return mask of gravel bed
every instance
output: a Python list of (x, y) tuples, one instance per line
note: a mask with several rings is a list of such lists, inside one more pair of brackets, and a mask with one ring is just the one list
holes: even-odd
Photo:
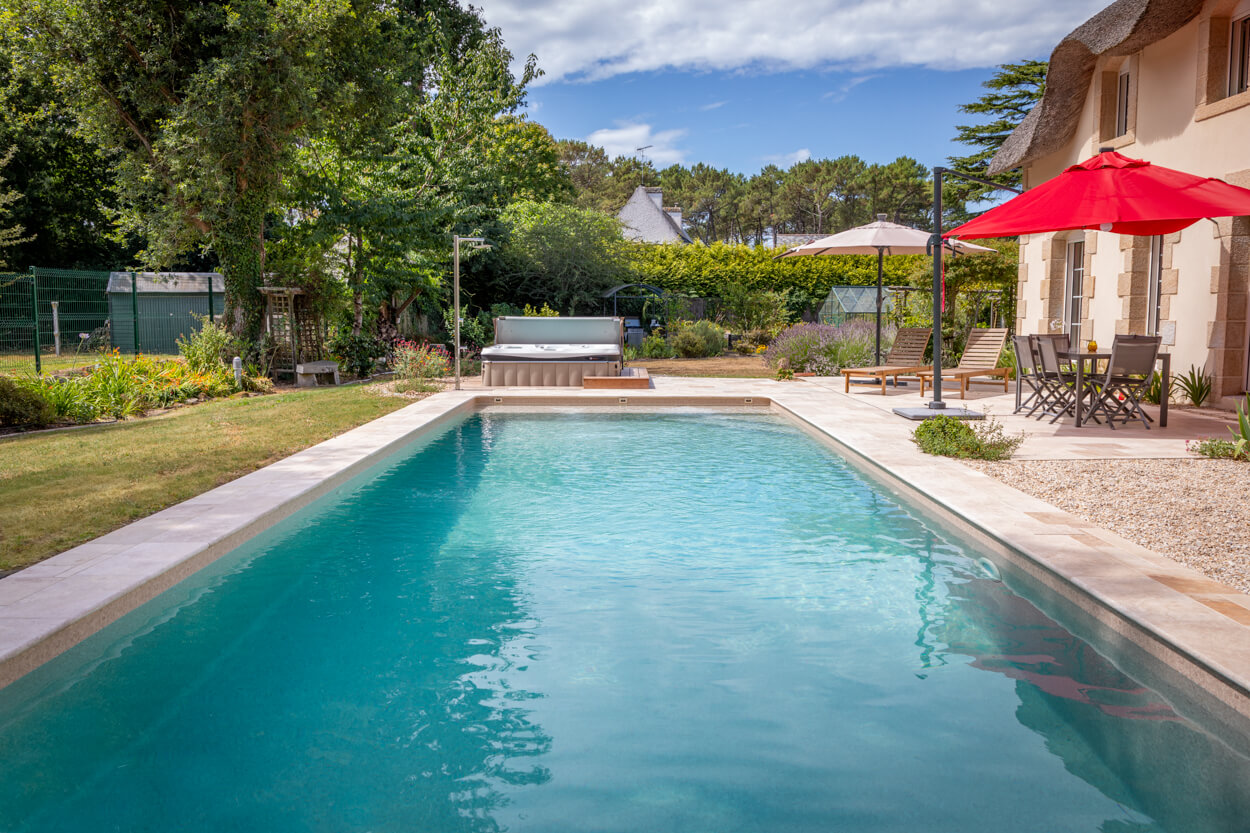
[(1226, 460), (1190, 459), (1150, 459), (1146, 460), (1099, 460), (963, 462), (1013, 487), (1152, 550), (1198, 570), (1213, 579), (1250, 593), (1250, 464)]

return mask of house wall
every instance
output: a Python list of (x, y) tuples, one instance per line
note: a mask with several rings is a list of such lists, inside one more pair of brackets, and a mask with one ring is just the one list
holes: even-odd
[[(1109, 146), (1124, 155), (1250, 187), (1250, 92), (1223, 98), (1227, 74), (1227, 30), (1238, 0), (1212, 0), (1197, 19), (1171, 35), (1133, 55), (1100, 57), (1089, 85), (1084, 110), (1066, 148), (1026, 165), (1024, 183), (1031, 188)], [(1214, 377), (1217, 396), (1238, 397), (1247, 387), (1250, 358), (1250, 218), (1228, 218), (1215, 222), (1203, 220), (1165, 239), (1162, 261), (1161, 319), (1174, 323), (1173, 372), (1196, 365)], [(1090, 324), (1084, 330), (1106, 346), (1116, 333), (1145, 332), (1150, 240), (1101, 232), (1086, 232), (1086, 306)], [(1063, 317), (1065, 235), (1033, 235), (1022, 239), (1017, 327), (1023, 333), (1055, 331)], [(1130, 129), (1125, 136), (1109, 138), (1105, 119), (1115, 117), (1110, 104), (1121, 65), (1130, 66)]]

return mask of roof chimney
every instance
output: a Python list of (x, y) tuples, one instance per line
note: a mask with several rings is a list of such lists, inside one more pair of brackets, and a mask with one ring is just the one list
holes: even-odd
[(663, 210), (676, 224), (678, 228), (682, 228), (682, 210), (678, 207), (665, 207)]
[(646, 191), (648, 195), (652, 200), (656, 207), (663, 209), (662, 193), (662, 189), (657, 187), (647, 187)]
[(876, 215), (878, 222), (886, 222), (888, 218), (888, 214), (880, 213)]

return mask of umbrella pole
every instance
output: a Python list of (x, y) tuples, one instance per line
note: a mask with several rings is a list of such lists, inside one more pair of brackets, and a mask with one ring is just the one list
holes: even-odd
[(884, 248), (878, 248), (877, 292), (876, 297), (876, 332), (875, 355), (875, 365), (881, 366), (882, 303), (883, 266)]
[(943, 255), (942, 226), (942, 193), (943, 175), (946, 169), (942, 167), (933, 167), (933, 207), (934, 217), (933, 224), (934, 232), (931, 242), (933, 250), (933, 387), (934, 397), (928, 406), (934, 410), (943, 410), (946, 406), (942, 399), (942, 332), (941, 328), (942, 308), (942, 259)]

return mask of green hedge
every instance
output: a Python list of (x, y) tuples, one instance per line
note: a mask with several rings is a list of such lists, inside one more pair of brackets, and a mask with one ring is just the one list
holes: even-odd
[[(710, 245), (650, 244), (633, 244), (633, 264), (639, 280), (667, 290), (702, 297), (720, 297), (726, 284), (740, 282), (752, 288), (775, 291), (794, 290), (823, 299), (834, 285), (876, 285), (877, 257), (873, 255), (823, 256), (798, 257), (774, 260), (779, 250), (718, 243)], [(887, 256), (884, 265), (884, 284), (889, 285), (905, 284), (907, 276), (917, 268), (923, 256)]]

